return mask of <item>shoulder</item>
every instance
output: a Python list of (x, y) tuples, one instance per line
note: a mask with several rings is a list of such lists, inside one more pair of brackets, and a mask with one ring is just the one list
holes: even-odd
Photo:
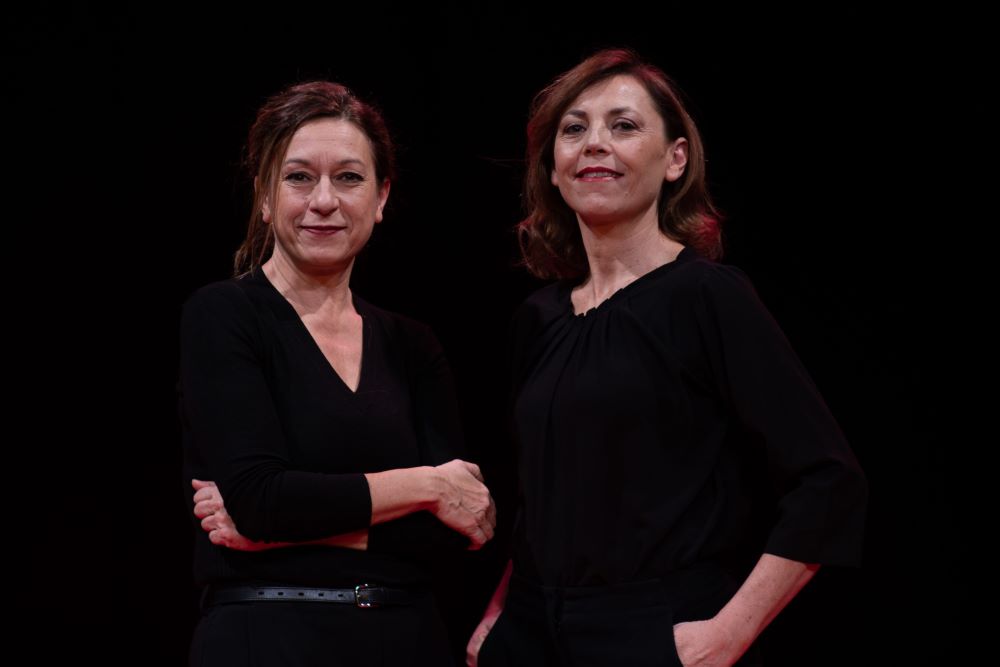
[(686, 267), (680, 281), (680, 288), (673, 303), (682, 305), (682, 314), (690, 316), (691, 320), (703, 333), (708, 331), (748, 342), (770, 339), (777, 335), (783, 338), (780, 328), (773, 316), (758, 294), (749, 276), (741, 268), (698, 258)]
[(234, 333), (241, 331), (245, 333), (259, 332), (260, 327), (259, 323), (265, 311), (275, 311), (276, 306), (269, 302), (270, 296), (265, 284), (261, 285), (259, 279), (249, 275), (210, 283), (194, 291), (183, 304), (181, 319), (182, 332), (190, 334), (200, 334), (209, 330), (227, 331)]
[(706, 290), (724, 290), (736, 288), (741, 289), (753, 289), (751, 282), (746, 273), (736, 266), (720, 263), (702, 257), (690, 249), (686, 249), (684, 253), (678, 258), (675, 269), (663, 275), (662, 283), (679, 289)]
[(183, 311), (185, 316), (189, 316), (199, 313), (209, 313), (214, 312), (220, 315), (241, 311), (249, 302), (244, 289), (240, 285), (240, 279), (232, 278), (231, 279), (210, 283), (195, 290), (183, 304)]
[(655, 302), (671, 304), (675, 306), (703, 306), (711, 304), (727, 304), (731, 302), (755, 303), (759, 301), (751, 280), (744, 271), (737, 267), (708, 260), (690, 251), (679, 257), (674, 266), (667, 265), (668, 269), (653, 277), (649, 284), (650, 290), (656, 297)]
[(568, 281), (559, 281), (545, 286), (537, 290), (530, 295), (515, 309), (512, 322), (514, 333), (531, 331), (543, 326), (569, 311), (568, 295), (572, 286)]
[(515, 309), (508, 330), (508, 340), (515, 358), (520, 357), (531, 342), (545, 336), (544, 332), (566, 315), (571, 314), (568, 295), (572, 285), (566, 281), (560, 281), (545, 286), (535, 291)]
[(232, 278), (231, 279), (210, 283), (195, 290), (187, 299), (184, 304), (184, 309), (186, 310), (210, 307), (226, 307), (234, 303), (245, 302), (247, 298), (238, 283), (240, 279)]
[(235, 277), (207, 284), (193, 292), (185, 304), (193, 306), (211, 305), (222, 307), (271, 302), (280, 296), (267, 280), (262, 271), (258, 270)]
[(638, 321), (651, 328), (657, 336), (664, 335), (685, 337), (690, 340), (709, 340), (721, 335), (750, 339), (757, 332), (763, 332), (770, 336), (777, 327), (770, 313), (759, 297), (748, 275), (738, 267), (704, 259), (692, 252), (684, 257), (675, 266), (667, 268), (650, 277), (642, 287), (631, 294), (628, 300), (628, 308)]

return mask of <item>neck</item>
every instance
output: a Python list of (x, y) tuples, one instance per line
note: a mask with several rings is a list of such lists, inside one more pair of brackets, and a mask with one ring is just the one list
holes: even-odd
[(300, 315), (315, 314), (338, 316), (346, 312), (354, 312), (352, 297), (349, 284), (353, 262), (346, 269), (324, 272), (311, 272), (295, 265), (276, 251), (261, 267), (268, 279), (276, 288), (293, 306)]
[(656, 217), (647, 215), (637, 220), (599, 225), (591, 225), (579, 219), (580, 228), (591, 274), (579, 288), (592, 296), (594, 303), (598, 303), (637, 278), (662, 265), (673, 261), (683, 248), (682, 244), (667, 237), (660, 231)]

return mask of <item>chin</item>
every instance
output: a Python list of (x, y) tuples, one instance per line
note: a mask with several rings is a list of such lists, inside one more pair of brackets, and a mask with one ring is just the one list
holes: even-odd
[(578, 219), (588, 226), (600, 226), (613, 225), (626, 217), (620, 211), (613, 209), (592, 209), (577, 212)]

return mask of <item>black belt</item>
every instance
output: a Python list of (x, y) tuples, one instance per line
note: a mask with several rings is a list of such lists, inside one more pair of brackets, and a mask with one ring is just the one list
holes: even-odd
[(205, 590), (202, 600), (202, 606), (207, 607), (219, 604), (250, 602), (319, 602), (349, 604), (362, 608), (375, 608), (388, 605), (411, 605), (421, 597), (420, 593), (405, 590), (371, 586), (366, 584), (358, 585), (352, 589), (320, 588), (261, 585), (211, 584)]

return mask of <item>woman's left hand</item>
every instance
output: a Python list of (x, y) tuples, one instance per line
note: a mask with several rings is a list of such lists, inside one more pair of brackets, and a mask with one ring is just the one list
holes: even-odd
[(202, 519), (201, 524), (213, 544), (240, 551), (258, 551), (271, 548), (267, 543), (251, 541), (239, 533), (234, 522), (226, 510), (222, 497), (214, 482), (194, 479), (191, 486), (196, 490), (194, 497), (194, 514), (197, 518)]
[(678, 656), (684, 667), (730, 667), (742, 654), (740, 642), (728, 634), (714, 618), (708, 620), (679, 623), (673, 626), (674, 641)]

